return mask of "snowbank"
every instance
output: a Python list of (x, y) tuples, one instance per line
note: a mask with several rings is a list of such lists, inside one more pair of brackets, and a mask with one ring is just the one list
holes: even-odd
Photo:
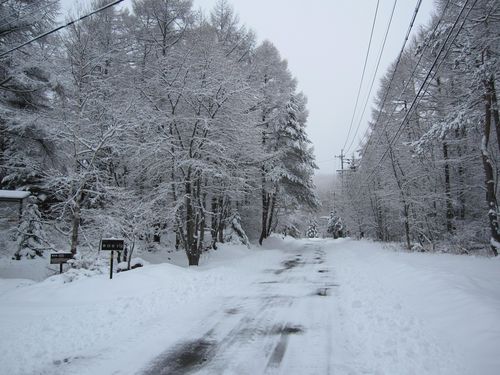
[[(97, 361), (101, 371), (109, 359), (110, 372), (116, 362), (126, 360), (120, 357), (122, 352), (133, 346), (138, 357), (125, 358), (131, 366), (141, 367), (145, 358), (152, 357), (182, 333), (214, 297), (256, 277), (256, 273), (251, 271), (277, 254), (259, 256), (244, 246), (238, 247), (222, 246), (218, 251), (203, 256), (211, 258), (208, 266), (196, 268), (185, 268), (169, 264), (150, 265), (114, 275), (112, 280), (105, 274), (79, 272), (79, 276), (68, 279), (68, 275), (56, 275), (36, 284), (28, 280), (0, 279), (0, 354), (0, 372), (11, 375), (22, 374), (66, 374), (69, 363), (77, 369), (79, 374), (92, 373), (92, 362)], [(142, 342), (144, 336), (149, 338), (147, 343)]]
[(500, 368), (500, 357), (497, 352), (500, 345), (500, 327), (497, 320), (500, 315), (500, 259), (478, 258), (456, 255), (396, 252), (385, 249), (379, 244), (366, 241), (346, 241), (341, 244), (331, 240), (329, 247), (332, 264), (336, 264), (336, 273), (340, 284), (339, 293), (340, 305), (345, 316), (344, 324), (345, 334), (353, 349), (367, 366), (374, 366), (379, 374), (468, 374), (497, 375)]
[(12, 260), (10, 256), (0, 258), (0, 278), (5, 279), (14, 278), (29, 279), (35, 281), (41, 281), (54, 274), (59, 272), (59, 265), (50, 265), (48, 259), (39, 257), (32, 259), (23, 258), (19, 260)]

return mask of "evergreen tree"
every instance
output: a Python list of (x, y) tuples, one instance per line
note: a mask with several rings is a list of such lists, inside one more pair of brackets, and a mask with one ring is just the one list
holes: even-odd
[(242, 226), (242, 221), (238, 211), (234, 211), (228, 220), (229, 224), (229, 230), (225, 237), (225, 241), (230, 243), (234, 243), (234, 242), (243, 244), (249, 247), (250, 243), (248, 238)]
[(37, 199), (32, 196), (28, 198), (22, 214), (22, 219), (18, 229), (17, 249), (13, 258), (14, 259), (19, 260), (24, 257), (32, 259), (38, 256), (42, 257), (45, 249), (52, 248), (46, 238), (46, 234), (43, 227), (41, 215), (37, 205)]
[(332, 211), (328, 219), (327, 229), (327, 233), (328, 233), (333, 236), (333, 238), (337, 239), (338, 238), (344, 237), (345, 233), (344, 224), (343, 226), (342, 220), (336, 213)]
[(308, 225), (308, 227), (305, 233), (307, 238), (317, 238), (318, 236), (318, 227), (317, 222), (313, 219), (311, 219)]

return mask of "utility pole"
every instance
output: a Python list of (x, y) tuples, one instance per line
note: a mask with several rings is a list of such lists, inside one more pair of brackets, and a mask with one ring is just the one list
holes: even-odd
[(336, 155), (335, 157), (340, 159), (341, 161), (341, 171), (345, 170), (344, 169), (344, 157), (347, 156), (343, 153), (343, 149), (342, 148), (340, 155)]
[(343, 196), (344, 194), (345, 187), (344, 184), (344, 161), (345, 155), (343, 151), (343, 149), (341, 149), (341, 151), (340, 155), (336, 155), (335, 157), (340, 159), (341, 163), (341, 169), (336, 171), (338, 172), (336, 173), (340, 173), (341, 185), (341, 191)]
[[(356, 169), (355, 164), (355, 160), (354, 153), (352, 157), (353, 158), (346, 158), (342, 148), (340, 155), (336, 155), (335, 157), (340, 159), (341, 163), (341, 169), (336, 171), (339, 173), (342, 175), (343, 175), (344, 171), (351, 171)], [(344, 169), (344, 163), (345, 163), (351, 166), (347, 169), (348, 170)]]

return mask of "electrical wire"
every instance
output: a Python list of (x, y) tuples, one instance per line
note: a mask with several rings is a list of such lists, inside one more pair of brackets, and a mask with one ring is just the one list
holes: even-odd
[[(398, 68), (400, 63), (407, 43), (416, 18), (422, 2), (422, 0), (417, 0), (417, 3), (415, 9), (404, 39), (402, 47), (400, 51), (390, 79), (389, 84), (386, 91), (385, 90), (384, 96), (382, 102), (380, 106), (381, 110), (385, 105), (389, 92), (395, 77), (395, 74)], [(379, 122), (382, 111), (380, 111), (374, 124), (374, 128)], [(368, 138), (367, 144), (365, 146), (365, 151), (368, 147), (372, 139), (371, 134)], [(366, 108), (367, 103), (365, 103)]]
[[(372, 40), (378, 12), (379, 4), (379, 0), (377, 2), (373, 20), (370, 35), (368, 47), (365, 58), (361, 78), (359, 85), (355, 104), (352, 116), (349, 127), (347, 136), (342, 149), (344, 149), (349, 139), (356, 112), (362, 86), (366, 69), (368, 59), (371, 47)], [(394, 1), (397, 2), (397, 0)]]
[[(427, 92), (427, 89), (430, 83), (429, 78), (433, 72), (433, 70), (453, 33), (455, 28), (456, 27), (470, 0), (467, 0), (461, 10), (442, 45), (440, 50), (426, 76), (416, 95), (398, 128), (393, 138), (389, 142), (388, 146), (383, 155), (373, 168), (371, 172), (360, 186), (366, 186), (369, 181), (390, 150), (397, 137), (398, 137), (414, 107), (422, 98), (421, 94), (425, 86), (427, 86), (425, 92)], [(468, 17), (478, 0), (475, 0), (465, 16), (461, 25), (453, 38), (449, 44), (443, 59), (439, 64), (433, 76), (435, 77), (451, 48), (455, 40), (462, 29)]]
[[(398, 102), (402, 100), (403, 95), (412, 82), (412, 78), (414, 78), (416, 72), (425, 54), (425, 52), (428, 46), (428, 43), (425, 43), (424, 46), (420, 52), (420, 56), (411, 73), (409, 77), (406, 81), (406, 83), (399, 96), (396, 102)], [(449, 5), (451, 0), (448, 0), (443, 9), (441, 15), (432, 32), (430, 35), (433, 36), (437, 31), (440, 25), (446, 11)], [(396, 107), (394, 107), (388, 119), (385, 123), (383, 127), (383, 132), (386, 132), (387, 126), (392, 118), (396, 110)], [(371, 140), (371, 133), (366, 145), (365, 150), (367, 149)], [(374, 126), (378, 125), (377, 124), (381, 113), (380, 111)], [(388, 92), (387, 90), (385, 94), (387, 96)], [(384, 98), (384, 105), (386, 98)], [(381, 105), (381, 110), (383, 107)]]
[(113, 2), (99, 8), (89, 13), (74, 20), (70, 21), (65, 24), (55, 28), (51, 30), (41, 34), (23, 43), (4, 52), (0, 53), (0, 58), (36, 41), (58, 31), (67, 27), (104, 10), (120, 3), (125, 0), (117, 0)]
[(336, 160), (333, 157), (332, 158), (326, 159), (320, 161), (316, 161), (317, 164), (320, 164), (328, 162), (333, 162)]
[[(345, 153), (347, 154), (351, 148), (355, 140), (358, 133), (361, 122), (366, 109), (367, 104), (371, 94), (375, 80), (379, 67), (382, 55), (384, 50), (391, 24), (392, 24), (393, 17), (396, 6), (397, 0), (395, 0), (393, 5), (389, 21), (387, 25), (382, 45), (379, 54), (374, 74), (373, 75), (369, 90), (359, 121), (352, 139)], [(417, 13), (420, 6), (422, 0), (419, 0), (417, 6)]]
[[(18, 12), (18, 14), (25, 13), (16, 18), (11, 14), (8, 14), (0, 18), (0, 21), (3, 21), (9, 18), (15, 18), (15, 21), (19, 21), (25, 19), (25, 18), (30, 15), (34, 15), (33, 14), (32, 12), (23, 13), (28, 9), (32, 8), (36, 5), (39, 5), (35, 2), (34, 2), (29, 5), (28, 5)], [(37, 8), (37, 11), (40, 11), (56, 4), (60, 1), (59, 0), (55, 0), (51, 2), (50, 2), (39, 8)], [(14, 20), (8, 20), (0, 23), (0, 29), (9, 24)]]

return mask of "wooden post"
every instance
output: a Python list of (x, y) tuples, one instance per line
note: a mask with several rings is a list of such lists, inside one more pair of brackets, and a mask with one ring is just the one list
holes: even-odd
[(113, 273), (113, 257), (114, 251), (112, 250), (110, 254), (110, 279), (112, 279)]

